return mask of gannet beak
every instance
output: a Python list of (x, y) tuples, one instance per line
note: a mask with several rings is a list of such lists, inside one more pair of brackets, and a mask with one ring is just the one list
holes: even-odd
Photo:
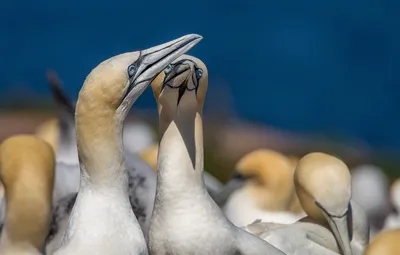
[(198, 43), (202, 38), (202, 36), (195, 34), (190, 34), (169, 42), (144, 50), (140, 52), (138, 69), (133, 77), (130, 78), (130, 83), (136, 85), (140, 83), (145, 82), (151, 83), (152, 80), (164, 69), (172, 62), (180, 56), (185, 53)]
[(319, 205), (318, 207), (320, 207), (324, 216), (328, 222), (329, 225), (334, 235), (343, 254), (344, 255), (352, 255), (352, 251), (351, 249), (348, 224), (348, 211), (344, 214), (340, 216), (337, 216), (331, 215)]
[(221, 191), (216, 195), (215, 195), (214, 199), (218, 206), (223, 206), (226, 202), (231, 194), (245, 185), (245, 182), (247, 178), (236, 171), (233, 175), (231, 179), (226, 183)]

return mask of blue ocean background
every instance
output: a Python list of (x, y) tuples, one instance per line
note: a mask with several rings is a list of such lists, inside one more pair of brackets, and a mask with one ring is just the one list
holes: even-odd
[[(47, 68), (55, 69), (64, 82), (65, 89), (71, 97), (75, 98), (86, 75), (100, 62), (116, 54), (148, 47), (191, 33), (201, 34), (204, 38), (190, 53), (202, 59), (208, 65), (210, 80), (209, 95), (217, 95), (221, 88), (228, 88), (232, 96), (232, 107), (239, 117), (290, 131), (335, 134), (361, 140), (376, 148), (400, 150), (400, 74), (400, 2), (395, 0), (349, 1), (340, 0), (334, 1), (232, 1), (225, 0), (215, 1), (206, 0), (198, 1), (135, 1), (121, 0), (107, 1), (101, 0), (73, 1), (19, 1), (1, 0), (0, 5), (0, 105), (13, 100), (29, 100), (30, 93), (44, 94), (50, 100), (45, 74)], [(138, 103), (137, 108), (156, 107), (151, 92), (145, 94)]]

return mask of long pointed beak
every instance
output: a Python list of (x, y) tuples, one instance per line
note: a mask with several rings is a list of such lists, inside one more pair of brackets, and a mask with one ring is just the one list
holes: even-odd
[(214, 200), (217, 204), (221, 208), (226, 202), (232, 193), (245, 185), (246, 178), (240, 175), (236, 174), (234, 174), (234, 176), (226, 183), (221, 191), (213, 196)]
[(343, 215), (339, 217), (331, 216), (323, 212), (324, 216), (325, 216), (339, 246), (342, 251), (343, 255), (352, 255), (352, 253), (348, 228), (348, 222), (347, 218), (348, 214), (347, 212)]
[(183, 54), (185, 53), (198, 43), (202, 38), (202, 36), (195, 34), (190, 34), (172, 41), (144, 50), (141, 51), (140, 62), (136, 74), (133, 78), (132, 82), (136, 84), (148, 81), (149, 83), (163, 70), (172, 62)]

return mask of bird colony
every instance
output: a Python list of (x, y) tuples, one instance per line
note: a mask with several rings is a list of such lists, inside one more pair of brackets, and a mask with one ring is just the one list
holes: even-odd
[[(224, 185), (204, 170), (203, 125), (203, 109), (208, 86), (208, 69), (199, 58), (185, 54), (203, 39), (200, 35), (191, 34), (148, 49), (120, 54), (98, 64), (87, 76), (80, 90), (77, 102), (72, 102), (65, 94), (55, 73), (48, 73), (48, 78), (58, 110), (58, 117), (42, 124), (34, 134), (14, 135), (4, 140), (0, 147), (0, 255), (201, 255), (362, 255), (400, 255), (400, 217), (396, 209), (400, 209), (400, 181), (394, 182), (390, 189), (380, 170), (373, 166), (361, 166), (351, 172), (346, 164), (337, 157), (319, 152), (310, 153), (299, 159), (269, 149), (258, 149), (246, 155), (238, 161), (231, 179)], [(152, 134), (145, 122), (123, 123), (133, 104), (148, 87), (152, 89), (158, 112), (158, 136)]]

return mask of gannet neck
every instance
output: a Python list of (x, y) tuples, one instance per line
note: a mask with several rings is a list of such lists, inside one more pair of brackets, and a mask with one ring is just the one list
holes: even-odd
[[(161, 138), (159, 147), (158, 162), (158, 184), (161, 189), (165, 188), (169, 190), (168, 194), (174, 199), (173, 193), (185, 193), (188, 188), (198, 187), (203, 192), (205, 189), (203, 175), (203, 142), (202, 119), (201, 112), (195, 111), (192, 112), (188, 111), (182, 114), (174, 116), (170, 121), (160, 121), (160, 130)], [(160, 120), (164, 119), (163, 113), (160, 111)]]
[(77, 103), (76, 112), (76, 130), (78, 153), (83, 177), (81, 181), (85, 182), (90, 180), (84, 176), (89, 175), (91, 184), (113, 184), (115, 180), (122, 180), (120, 177), (126, 173), (126, 169), (123, 154), (122, 135), (123, 121), (118, 117), (116, 112), (107, 105), (97, 104), (83, 93), (81, 93)]
[[(51, 191), (49, 194), (45, 194), (29, 192), (25, 192), (22, 194), (18, 194), (18, 189), (15, 194), (7, 195), (6, 215), (0, 241), (0, 246), (6, 250), (11, 249), (11, 250), (18, 249), (28, 251), (41, 251), (44, 246), (50, 222), (52, 208), (51, 205)], [(33, 204), (32, 201), (36, 201)]]

